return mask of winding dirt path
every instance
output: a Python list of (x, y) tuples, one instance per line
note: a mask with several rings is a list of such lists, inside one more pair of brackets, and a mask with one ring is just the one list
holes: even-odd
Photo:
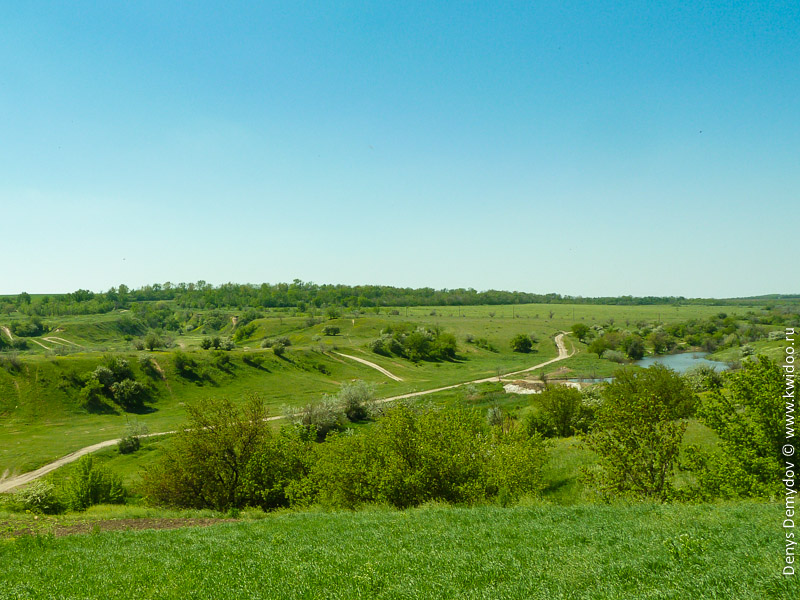
[[(9, 478), (0, 480), (0, 493), (7, 492), (15, 488), (31, 482), (43, 476), (92, 452), (115, 445), (119, 442), (119, 438), (101, 442), (82, 448), (36, 470)], [(501, 381), (499, 375), (485, 378), (473, 380), (432, 389), (404, 394), (378, 400), (378, 402), (383, 403), (431, 394), (472, 384)], [(556, 336), (554, 340), (558, 349), (558, 356), (552, 359), (525, 369), (504, 374), (503, 377), (508, 377), (535, 370), (565, 359), (575, 354), (568, 351), (564, 342), (565, 331)], [(400, 380), (384, 369), (366, 360), (336, 352), (341, 355), (366, 364), (395, 379)], [(162, 432), (146, 434), (140, 437), (153, 437), (174, 434), (175, 431)], [(267, 418), (268, 421), (283, 419), (286, 415), (280, 415)]]
[(351, 359), (370, 367), (380, 372), (390, 378), (396, 381), (403, 381), (403, 379), (393, 374), (384, 368), (374, 363), (364, 359), (350, 355), (345, 354), (338, 352), (333, 352), (334, 354)]
[[(478, 379), (460, 383), (422, 391), (409, 393), (382, 399), (378, 401), (382, 403), (426, 395), (442, 391), (453, 389), (472, 384), (477, 384), (491, 382), (499, 382), (501, 376), (494, 376), (486, 378)], [(566, 332), (562, 332), (556, 336), (554, 340), (558, 349), (558, 356), (552, 359), (525, 369), (503, 374), (502, 377), (508, 377), (532, 371), (565, 359), (573, 355), (574, 351), (571, 354), (567, 349), (563, 339)]]
[(0, 330), (1, 330), (6, 334), (10, 341), (14, 342), (14, 339), (11, 332), (7, 326), (0, 326)]
[(79, 344), (75, 343), (60, 337), (50, 336), (48, 337), (43, 337), (42, 339), (49, 342), (63, 345), (68, 344), (74, 346), (84, 348)]

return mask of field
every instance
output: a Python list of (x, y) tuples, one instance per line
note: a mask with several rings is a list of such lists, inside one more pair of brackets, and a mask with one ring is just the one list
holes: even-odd
[[(198, 330), (175, 335), (173, 349), (137, 352), (121, 333), (118, 323), (130, 317), (127, 310), (101, 315), (47, 318), (54, 331), (31, 340), (30, 349), (18, 355), (21, 367), (0, 369), (0, 474), (8, 475), (28, 471), (86, 445), (123, 436), (131, 419), (144, 424), (152, 432), (171, 431), (184, 420), (184, 403), (221, 395), (236, 400), (254, 392), (263, 395), (274, 414), (280, 414), (285, 406), (301, 404), (336, 391), (341, 383), (357, 378), (376, 383), (378, 397), (388, 397), (507, 373), (540, 363), (557, 356), (551, 337), (577, 322), (631, 326), (638, 322), (673, 322), (716, 315), (721, 308), (712, 306), (618, 306), (539, 304), (510, 306), (421, 307), (386, 309), (351, 314), (309, 326), (307, 316), (274, 309), (256, 321), (253, 333), (228, 354), (231, 361), (221, 365), (211, 353), (198, 348), (204, 335)], [(76, 405), (81, 379), (111, 356), (125, 357), (139, 378), (149, 384), (152, 400), (142, 414), (92, 414)], [(380, 356), (368, 350), (365, 344), (379, 336), (381, 330), (403, 323), (416, 326), (438, 327), (457, 336), (458, 350), (457, 360), (412, 362), (401, 358)], [(608, 376), (618, 365), (582, 352), (562, 363), (548, 366), (546, 373), (566, 366), (574, 376)], [(517, 333), (533, 334), (538, 341), (533, 354), (513, 353), (508, 342)], [(292, 344), (281, 359), (259, 345), (262, 338), (287, 335)], [(174, 366), (174, 350), (182, 349), (198, 364), (193, 373), (179, 373)], [(404, 380), (396, 382), (371, 368), (334, 353), (338, 351), (372, 361)], [(151, 354), (161, 370), (161, 376), (145, 375), (136, 363), (141, 354)], [(466, 335), (486, 339), (492, 350), (465, 343)], [(744, 314), (755, 306), (725, 306), (728, 314)], [(339, 335), (322, 336), (325, 325), (340, 327)], [(244, 360), (255, 355), (264, 361), (258, 368)], [(223, 336), (232, 334), (232, 321), (218, 333)], [(580, 351), (586, 347), (573, 341), (571, 345)], [(59, 338), (59, 344), (45, 338)]]
[(537, 504), (512, 508), (483, 507), (465, 509), (432, 505), (402, 512), (375, 508), (353, 513), (289, 513), (272, 515), (260, 520), (179, 530), (114, 532), (58, 538), (46, 535), (0, 540), (0, 560), (4, 568), (0, 598), (56, 597), (61, 598), (348, 598), (633, 599), (735, 598), (739, 600), (796, 598), (800, 592), (796, 578), (781, 577), (780, 508), (770, 504), (742, 503), (700, 506), (625, 505), (561, 507)]

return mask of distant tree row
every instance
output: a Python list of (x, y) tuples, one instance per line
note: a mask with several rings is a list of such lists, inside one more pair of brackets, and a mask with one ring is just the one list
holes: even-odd
[[(293, 307), (303, 311), (313, 307), (339, 306), (357, 308), (392, 306), (458, 306), (557, 303), (613, 305), (698, 304), (704, 305), (737, 304), (745, 300), (692, 299), (679, 296), (658, 297), (654, 296), (584, 297), (552, 293), (542, 294), (514, 291), (465, 289), (403, 288), (373, 285), (353, 286), (337, 284), (318, 284), (296, 280), (290, 283), (237, 284), (231, 283), (214, 286), (202, 280), (195, 283), (173, 283), (153, 284), (132, 290), (124, 284), (102, 293), (80, 290), (68, 294), (32, 295), (26, 293), (0, 298), (0, 314), (18, 312), (43, 316), (104, 313), (115, 309), (127, 308), (139, 302), (176, 301), (181, 308), (212, 309), (216, 308), (277, 307)], [(764, 306), (774, 306), (796, 302), (799, 298), (782, 296), (763, 299)]]

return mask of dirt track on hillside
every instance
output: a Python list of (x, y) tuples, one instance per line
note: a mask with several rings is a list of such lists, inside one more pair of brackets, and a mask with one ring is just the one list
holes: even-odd
[(403, 381), (403, 379), (393, 374), (384, 368), (374, 363), (364, 359), (357, 357), (345, 354), (338, 352), (333, 352), (333, 353), (344, 357), (349, 358), (358, 362), (366, 365), (380, 372), (390, 378), (396, 381)]
[[(117, 444), (120, 439), (113, 439), (97, 443), (78, 450), (33, 471), (5, 479), (0, 480), (0, 493), (6, 492), (31, 482), (43, 476), (92, 452)], [(486, 378), (473, 380), (432, 389), (408, 393), (379, 400), (378, 402), (383, 403), (425, 395), (456, 388), (467, 385), (501, 381), (499, 376), (494, 376)], [(565, 359), (572, 355), (568, 352), (563, 338), (566, 332), (562, 332), (554, 338), (558, 351), (558, 357), (525, 369), (503, 374), (504, 378), (535, 370)], [(173, 434), (174, 431), (147, 434), (141, 437), (152, 437)], [(271, 421), (286, 418), (282, 415), (267, 418)], [(368, 363), (368, 361), (347, 355), (343, 355), (361, 362)], [(372, 362), (371, 366), (383, 372), (382, 368)]]

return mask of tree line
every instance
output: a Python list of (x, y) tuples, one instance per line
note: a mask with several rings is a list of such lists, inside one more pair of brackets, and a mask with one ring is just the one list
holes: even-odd
[[(458, 306), (532, 304), (665, 305), (699, 304), (704, 305), (735, 304), (742, 300), (697, 299), (680, 296), (650, 296), (586, 297), (548, 293), (544, 294), (515, 291), (492, 290), (478, 291), (472, 288), (436, 289), (428, 287), (416, 288), (370, 285), (317, 284), (296, 279), (290, 283), (239, 284), (227, 283), (215, 286), (202, 280), (195, 283), (155, 283), (133, 289), (123, 284), (111, 288), (104, 293), (81, 289), (66, 294), (32, 295), (25, 292), (0, 298), (0, 314), (19, 312), (30, 315), (49, 316), (79, 314), (101, 314), (139, 302), (174, 301), (182, 308), (295, 308), (304, 311), (310, 307), (337, 306), (359, 308), (394, 306)], [(764, 304), (787, 303), (797, 299), (781, 297), (765, 299)]]

